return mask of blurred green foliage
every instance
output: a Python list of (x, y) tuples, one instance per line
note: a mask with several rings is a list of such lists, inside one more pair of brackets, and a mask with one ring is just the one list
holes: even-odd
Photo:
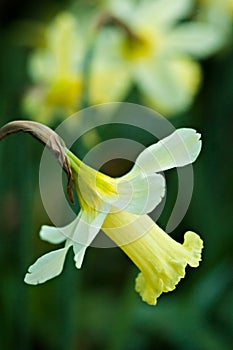
[[(190, 228), (200, 234), (204, 241), (205, 246), (202, 263), (197, 270), (188, 270), (186, 278), (175, 291), (161, 297), (156, 308), (144, 304), (134, 290), (134, 279), (137, 273), (132, 264), (120, 249), (89, 249), (82, 269), (78, 272), (73, 266), (71, 253), (66, 261), (64, 274), (44, 285), (35, 287), (24, 284), (23, 277), (31, 262), (51, 248), (49, 244), (39, 241), (38, 232), (41, 225), (49, 222), (42, 204), (38, 188), (38, 174), (40, 158), (43, 147), (27, 135), (16, 135), (0, 143), (1, 180), (0, 185), (0, 209), (1, 231), (0, 260), (1, 287), (0, 292), (0, 349), (96, 350), (148, 350), (152, 349), (183, 350), (230, 350), (233, 342), (232, 258), (232, 210), (233, 186), (232, 141), (233, 121), (232, 117), (233, 55), (232, 45), (229, 44), (221, 53), (202, 62), (205, 79), (198, 97), (190, 110), (172, 120), (176, 127), (195, 127), (203, 136), (203, 150), (199, 159), (194, 166), (195, 182), (193, 198), (186, 217), (173, 234), (178, 240), (186, 229)], [(29, 83), (29, 79), (26, 67), (30, 48), (18, 45), (16, 41), (15, 23), (24, 19), (41, 20), (48, 19), (69, 5), (69, 1), (25, 1), (19, 5), (15, 0), (1, 1), (1, 7), (0, 104), (1, 126), (10, 120), (26, 118), (21, 109), (21, 99)], [(138, 102), (136, 92), (130, 97), (133, 102)], [(93, 7), (94, 1), (86, 1), (85, 6)], [(172, 174), (168, 174), (170, 181), (175, 181)], [(77, 1), (79, 6), (84, 5), (84, 1)]]

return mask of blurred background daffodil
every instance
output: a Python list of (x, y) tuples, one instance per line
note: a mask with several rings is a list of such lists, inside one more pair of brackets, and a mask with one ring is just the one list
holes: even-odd
[(122, 84), (123, 88), (129, 85), (136, 84), (141, 94), (141, 98), (143, 102), (168, 116), (174, 115), (187, 109), (190, 105), (200, 86), (202, 75), (201, 66), (197, 61), (209, 56), (214, 53), (222, 46), (223, 38), (220, 32), (211, 24), (190, 19), (194, 3), (190, 0), (184, 0), (176, 1), (172, 0), (142, 1), (137, 2), (133, 0), (119, 1), (108, 0), (107, 10), (113, 17), (116, 23), (114, 40), (110, 40), (107, 36), (99, 44), (99, 55), (104, 52), (104, 56), (111, 55), (115, 51), (115, 60), (118, 64), (118, 69), (127, 72), (126, 81)]
[(78, 107), (78, 103), (81, 97), (82, 69), (83, 49), (84, 51), (82, 36), (76, 18), (70, 13), (63, 12), (58, 15), (46, 30), (44, 47), (37, 48), (31, 55), (29, 63), (29, 71), (35, 85), (32, 88), (25, 97), (24, 102), (24, 106), (29, 115), (36, 120), (49, 123), (53, 117), (72, 114)]
[[(226, 42), (230, 32), (215, 23), (214, 17), (217, 21), (219, 17), (226, 23), (225, 16), (230, 16), (230, 3), (221, 4), (222, 16), (217, 15), (219, 4), (218, 0), (212, 1), (208, 8), (208, 0), (200, 2), (195, 13), (195, 2), (191, 0), (155, 0), (140, 1), (128, 0), (108, 0), (88, 16), (84, 26), (84, 20), (70, 11), (59, 13), (48, 26), (46, 30), (44, 47), (35, 48), (29, 60), (28, 66), (33, 85), (24, 98), (24, 108), (28, 115), (39, 121), (48, 122), (57, 118), (63, 119), (84, 106), (100, 103), (126, 100), (133, 88), (137, 88), (139, 102), (151, 107), (168, 116), (175, 116), (186, 111), (191, 105), (200, 88), (202, 81), (202, 69), (200, 61), (218, 52)], [(210, 8), (215, 13), (206, 15)]]

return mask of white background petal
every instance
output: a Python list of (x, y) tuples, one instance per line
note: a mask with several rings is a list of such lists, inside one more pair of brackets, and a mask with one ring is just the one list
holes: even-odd
[(163, 56), (158, 59), (156, 58), (147, 62), (147, 65), (138, 65), (135, 71), (136, 82), (142, 92), (142, 96), (146, 104), (159, 111), (167, 115), (173, 115), (187, 109), (191, 102), (199, 86), (201, 78), (201, 70), (199, 64), (189, 59), (182, 57), (163, 57)]
[(214, 26), (210, 24), (202, 23), (187, 23), (177, 27), (177, 28), (172, 31), (170, 36), (166, 39), (166, 44), (169, 50), (176, 52), (176, 54), (180, 52), (184, 54), (191, 55), (195, 57), (200, 58), (206, 57), (211, 54), (215, 52), (223, 45), (224, 41), (223, 33)]
[(146, 23), (150, 25), (154, 25), (160, 28), (163, 27), (167, 28), (172, 26), (177, 21), (183, 18), (188, 14), (191, 9), (193, 4), (193, 0), (142, 0), (138, 2), (134, 2), (130, 0), (108, 0), (107, 2), (109, 10), (128, 24), (133, 25), (140, 25), (140, 23)]
[(192, 8), (193, 2), (192, 0), (153, 0), (142, 0), (139, 4), (137, 14), (138, 19), (147, 23), (153, 23), (156, 27), (161, 28), (167, 28), (171, 27), (178, 21), (186, 16), (190, 12)]

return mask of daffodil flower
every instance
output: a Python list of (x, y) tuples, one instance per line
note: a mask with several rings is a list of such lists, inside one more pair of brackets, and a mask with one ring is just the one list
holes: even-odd
[(171, 291), (185, 274), (185, 268), (187, 264), (194, 267), (198, 266), (201, 258), (202, 241), (198, 235), (190, 231), (185, 234), (183, 245), (176, 242), (163, 231), (147, 214), (153, 210), (160, 202), (165, 192), (165, 181), (163, 175), (159, 172), (176, 167), (182, 167), (195, 161), (201, 149), (200, 136), (193, 129), (177, 129), (170, 135), (147, 148), (138, 156), (133, 167), (130, 172), (123, 176), (115, 179), (91, 168), (78, 159), (72, 152), (64, 148), (66, 155), (69, 160), (76, 191), (79, 199), (81, 209), (74, 221), (64, 227), (42, 226), (40, 233), (42, 239), (54, 244), (65, 242), (64, 247), (48, 253), (41, 257), (30, 267), (25, 277), (25, 282), (31, 284), (42, 283), (60, 274), (62, 270), (67, 252), (72, 247), (76, 267), (80, 268), (82, 264), (86, 250), (101, 229), (109, 237), (124, 251), (141, 271), (136, 280), (136, 290), (145, 302), (155, 305), (158, 296), (163, 292)]
[[(100, 34), (96, 44), (95, 59), (104, 54), (106, 62), (107, 58), (115, 63), (115, 71), (125, 71), (125, 81), (121, 80), (122, 94), (128, 93), (126, 88), (136, 84), (146, 105), (150, 106), (167, 115), (173, 115), (183, 111), (189, 107), (201, 83), (201, 67), (197, 60), (204, 58), (215, 52), (221, 47), (223, 39), (222, 34), (211, 24), (198, 21), (182, 21), (190, 16), (194, 3), (190, 0), (149, 0), (145, 1), (123, 0), (108, 0), (107, 5), (107, 12), (119, 21), (114, 21), (115, 28), (104, 28)], [(120, 92), (116, 91), (116, 100)]]
[[(86, 18), (85, 27), (82, 19), (79, 19), (70, 12), (60, 12), (46, 28), (45, 33), (44, 46), (35, 49), (29, 58), (29, 73), (33, 84), (26, 94), (23, 100), (23, 108), (33, 119), (50, 125), (56, 117), (63, 118), (76, 112), (80, 107), (83, 94), (84, 84), (84, 63), (85, 57), (92, 40), (92, 34), (89, 24), (89, 18)], [(113, 70), (114, 66), (110, 59), (106, 60), (103, 54), (102, 56), (93, 60), (92, 65), (89, 93), (90, 104), (95, 104), (116, 101), (114, 99), (121, 100), (122, 96), (122, 81), (125, 81), (125, 71)], [(112, 88), (109, 89), (110, 84)]]
[(62, 12), (56, 16), (53, 22), (49, 24), (45, 31), (44, 46), (38, 48), (32, 52), (29, 62), (29, 73), (35, 85), (31, 88), (25, 96), (23, 103), (24, 109), (32, 116), (36, 119), (48, 123), (54, 115), (61, 115), (65, 113), (69, 114), (73, 113), (81, 94), (82, 79), (81, 74), (83, 53), (84, 49), (84, 44), (81, 36), (76, 18), (68, 12)]
[(83, 90), (83, 63), (89, 40), (88, 36), (84, 34), (83, 29), (81, 24), (73, 14), (69, 12), (60, 12), (47, 27), (45, 33), (44, 46), (34, 50), (29, 58), (29, 74), (32, 80), (33, 85), (25, 95), (23, 102), (23, 107), (26, 112), (37, 121), (49, 124), (57, 117), (62, 118), (67, 115), (73, 114), (80, 106)]

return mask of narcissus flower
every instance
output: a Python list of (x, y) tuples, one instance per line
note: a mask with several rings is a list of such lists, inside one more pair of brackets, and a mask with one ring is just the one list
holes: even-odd
[(201, 149), (200, 135), (192, 129), (178, 129), (170, 135), (147, 148), (138, 156), (131, 171), (120, 178), (112, 178), (91, 168), (78, 159), (74, 154), (64, 147), (63, 151), (69, 162), (76, 191), (80, 202), (81, 210), (75, 220), (65, 227), (58, 227), (42, 226), (40, 233), (41, 238), (54, 244), (65, 242), (64, 247), (48, 253), (41, 257), (30, 267), (25, 277), (25, 282), (31, 284), (42, 283), (60, 274), (62, 270), (67, 251), (72, 247), (74, 252), (74, 258), (77, 269), (81, 267), (86, 250), (101, 229), (108, 236), (124, 251), (141, 271), (136, 280), (136, 290), (145, 302), (155, 305), (158, 296), (163, 292), (171, 291), (185, 274), (185, 268), (187, 264), (194, 267), (198, 266), (201, 258), (202, 241), (198, 235), (190, 231), (185, 234), (183, 245), (176, 242), (163, 231), (147, 214), (153, 210), (160, 202), (165, 192), (165, 179), (159, 172), (176, 167), (182, 167), (195, 161)]
[(213, 53), (221, 46), (222, 36), (211, 23), (207, 23), (187, 20), (183, 20), (189, 18), (194, 3), (190, 0), (149, 0), (145, 1), (123, 0), (108, 0), (107, 5), (107, 11), (110, 15), (109, 22), (113, 22), (114, 28), (103, 28), (96, 45), (95, 59), (104, 53), (105, 59), (110, 55), (116, 70), (127, 72), (125, 76), (125, 82), (121, 81), (122, 90), (125, 94), (125, 88), (136, 84), (140, 91), (145, 104), (151, 106), (160, 112), (171, 116), (188, 108), (198, 90), (201, 80), (201, 65), (195, 60), (204, 58)]
[[(124, 82), (126, 73), (122, 70), (121, 72), (114, 70), (114, 66), (110, 60), (105, 60), (104, 54), (100, 57), (93, 60), (92, 65), (91, 79), (85, 77), (84, 66), (84, 61), (92, 39), (92, 33), (88, 25), (89, 20), (87, 17), (85, 27), (71, 12), (60, 12), (48, 26), (45, 31), (44, 46), (34, 50), (29, 59), (29, 72), (33, 84), (26, 94), (23, 101), (23, 109), (35, 120), (49, 124), (58, 117), (62, 119), (66, 116), (74, 113), (80, 108), (84, 91), (84, 80), (87, 78), (90, 83), (88, 94), (90, 104), (95, 104), (115, 101), (115, 98), (121, 101), (122, 93), (122, 79)], [(114, 93), (112, 97), (112, 90)]]
[(69, 114), (73, 113), (81, 96), (81, 89), (82, 81), (81, 72), (84, 46), (77, 22), (74, 16), (69, 13), (64, 12), (59, 14), (54, 20), (46, 29), (44, 41), (45, 41), (44, 47), (37, 48), (31, 55), (29, 63), (29, 72), (35, 85), (29, 90), (24, 99), (24, 108), (34, 119), (48, 123), (54, 115), (61, 115), (64, 113)]

